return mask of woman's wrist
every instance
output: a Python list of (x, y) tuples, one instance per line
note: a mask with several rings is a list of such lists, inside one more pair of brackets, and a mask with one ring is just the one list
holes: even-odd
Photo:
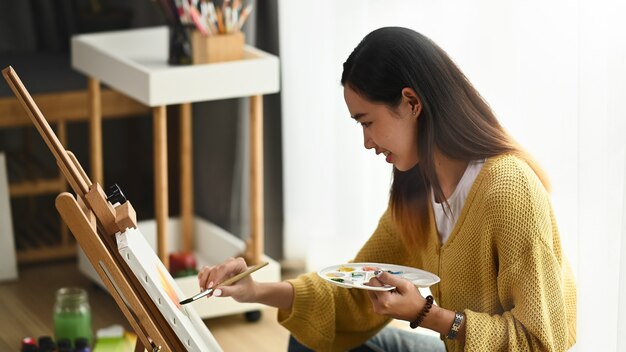
[(433, 300), (434, 302), (433, 296), (429, 295), (425, 298), (425, 300), (419, 312), (414, 319), (410, 321), (410, 327), (413, 329), (417, 328), (424, 320), (430, 312), (430, 311), (433, 306)]
[(254, 283), (253, 292), (251, 302), (259, 303), (281, 309), (291, 309), (294, 296), (294, 288), (289, 282), (284, 281), (282, 282), (274, 282)]
[[(434, 304), (429, 313), (425, 318), (421, 325), (423, 327), (437, 332), (445, 338), (449, 335), (451, 329), (455, 321), (455, 316), (457, 312), (445, 309), (435, 305)], [(464, 341), (465, 337), (465, 328), (466, 322), (464, 317), (455, 334), (455, 339), (458, 340)]]

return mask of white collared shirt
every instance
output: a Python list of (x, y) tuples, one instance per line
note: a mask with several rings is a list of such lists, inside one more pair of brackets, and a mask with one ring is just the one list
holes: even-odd
[(432, 202), (439, 238), (442, 245), (447, 241), (457, 221), (469, 192), (472, 186), (484, 164), (486, 160), (482, 160), (470, 161), (464, 173), (451, 196), (447, 200), (450, 207), (449, 211), (444, 211), (445, 203), (437, 203), (432, 192)]

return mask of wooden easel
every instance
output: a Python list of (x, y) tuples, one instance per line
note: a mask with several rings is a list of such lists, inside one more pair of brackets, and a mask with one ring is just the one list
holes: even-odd
[(54, 204), (105, 285), (138, 337), (135, 351), (174, 351), (186, 351), (185, 347), (128, 266), (121, 257), (117, 249), (115, 234), (137, 226), (135, 211), (129, 201), (122, 201), (120, 205), (112, 204), (100, 185), (91, 181), (73, 154), (64, 148), (13, 68), (9, 66), (2, 71), (4, 77), (53, 154), (62, 173), (76, 195), (65, 192), (58, 195)]

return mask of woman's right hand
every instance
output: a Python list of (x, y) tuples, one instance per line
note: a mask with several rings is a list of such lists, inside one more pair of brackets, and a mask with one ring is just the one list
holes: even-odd
[[(203, 291), (214, 287), (220, 283), (248, 269), (248, 265), (242, 257), (231, 258), (220, 264), (215, 266), (205, 266), (200, 269), (198, 276), (200, 289)], [(232, 285), (218, 287), (212, 294), (212, 296), (219, 297), (231, 297), (239, 302), (256, 302), (256, 295), (257, 283), (248, 275)]]

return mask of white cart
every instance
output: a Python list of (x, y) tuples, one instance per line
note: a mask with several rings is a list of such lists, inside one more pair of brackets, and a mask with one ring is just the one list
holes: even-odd
[[(101, 102), (100, 82), (152, 108), (154, 125), (155, 205), (156, 220), (139, 222), (138, 226), (163, 263), (168, 267), (168, 254), (173, 251), (195, 251), (199, 266), (219, 263), (230, 257), (243, 254), (249, 262), (269, 261), (269, 266), (252, 275), (259, 281), (280, 281), (280, 264), (263, 254), (263, 118), (262, 95), (279, 92), (279, 62), (278, 57), (246, 45), (243, 60), (200, 65), (174, 66), (167, 65), (168, 45), (168, 27), (150, 28), (81, 35), (72, 38), (72, 67), (88, 76), (90, 113), (90, 145), (91, 177), (93, 181), (102, 184), (103, 175), (101, 121)], [(251, 177), (251, 231), (249, 240), (245, 243), (226, 231), (194, 215), (193, 206), (192, 127), (191, 103), (197, 102), (242, 97), (250, 97)], [(168, 218), (168, 205), (166, 105), (180, 104), (181, 129), (181, 219)], [(217, 300), (202, 300), (193, 304), (201, 317), (206, 318), (257, 310), (262, 307), (257, 304), (241, 304), (229, 298)], [(188, 277), (175, 280), (186, 296), (198, 293), (197, 277)], [(79, 269), (98, 283), (99, 277), (83, 253), (79, 253)]]

